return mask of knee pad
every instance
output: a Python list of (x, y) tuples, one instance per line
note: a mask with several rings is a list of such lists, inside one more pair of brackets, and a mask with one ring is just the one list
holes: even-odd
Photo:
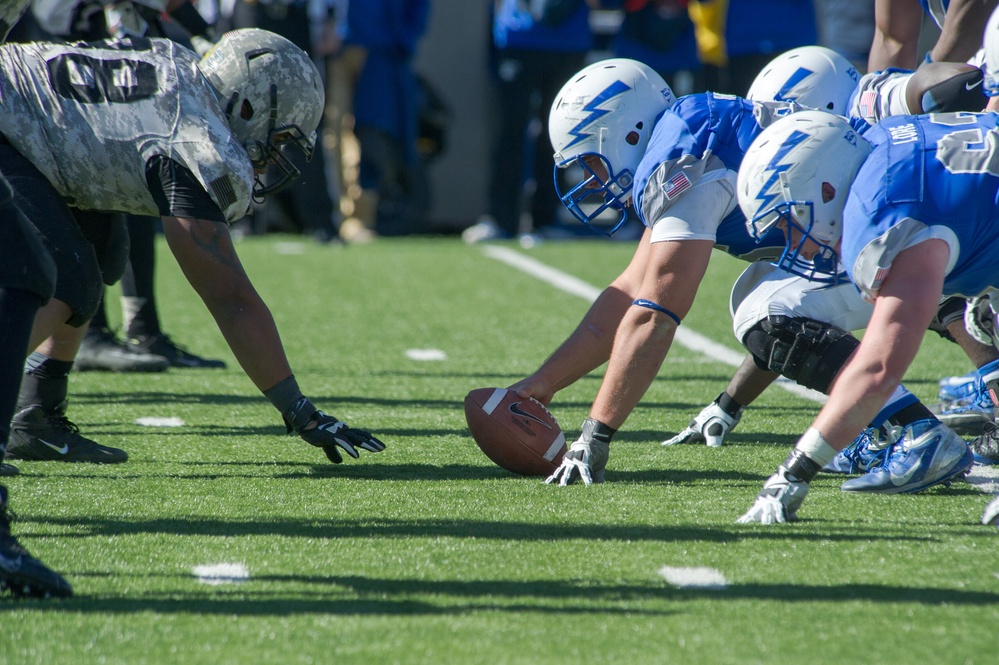
[(936, 333), (946, 340), (957, 343), (956, 341), (948, 330), (948, 326), (954, 322), (959, 320), (963, 320), (965, 315), (966, 301), (963, 297), (954, 296), (948, 298), (941, 302), (934, 317), (929, 326), (930, 330)]
[(124, 274), (129, 256), (129, 236), (124, 214), (90, 211), (74, 210), (74, 215), (85, 238), (93, 245), (100, 269), (103, 283), (109, 286), (118, 282)]
[(859, 344), (858, 340), (849, 332), (827, 323), (800, 317), (771, 316), (755, 324), (747, 333), (743, 342), (759, 368), (775, 372), (808, 388), (827, 393), (832, 382)]

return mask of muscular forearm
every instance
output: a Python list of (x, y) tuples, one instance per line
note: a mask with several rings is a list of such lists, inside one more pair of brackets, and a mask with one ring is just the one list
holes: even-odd
[(612, 285), (604, 290), (591, 307), (575, 330), (540, 368), (536, 374), (544, 376), (553, 394), (571, 384), (605, 363), (609, 358), (618, 326), (624, 314), (628, 309), (633, 297)]
[(628, 416), (648, 389), (657, 374), (670, 347), (676, 331), (675, 323), (663, 315), (643, 308), (631, 308), (622, 323), (614, 343), (613, 354), (600, 390), (590, 412), (590, 417), (615, 429), (620, 429)]
[(257, 388), (263, 392), (289, 376), (291, 369), (284, 351), (276, 325), (268, 308), (258, 296), (237, 301), (224, 301), (216, 305), (209, 305), (209, 309), (219, 328), (240, 365)]

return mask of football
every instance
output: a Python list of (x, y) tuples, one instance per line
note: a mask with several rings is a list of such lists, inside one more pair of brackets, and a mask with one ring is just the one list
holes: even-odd
[(500, 388), (481, 388), (469, 392), (464, 402), (466, 420), (474, 440), (487, 457), (499, 466), (517, 474), (528, 476), (548, 476), (557, 469), (566, 451), (565, 437), (554, 417), (540, 402), (531, 398), (521, 398), (515, 392)]

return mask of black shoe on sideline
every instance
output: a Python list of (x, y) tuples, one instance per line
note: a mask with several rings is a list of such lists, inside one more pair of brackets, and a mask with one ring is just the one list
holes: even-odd
[(162, 355), (136, 352), (123, 342), (117, 339), (113, 332), (106, 328), (88, 331), (78, 352), (73, 367), (78, 371), (150, 372), (163, 372), (170, 366), (170, 361)]
[(175, 344), (168, 335), (161, 333), (145, 337), (129, 339), (128, 346), (133, 353), (140, 354), (152, 354), (166, 358), (170, 366), (180, 368), (213, 368), (222, 369), (226, 368), (226, 363), (222, 360), (204, 358), (194, 354)]

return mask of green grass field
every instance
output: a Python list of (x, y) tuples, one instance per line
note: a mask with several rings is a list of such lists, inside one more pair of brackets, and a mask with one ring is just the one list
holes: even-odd
[[(228, 360), (229, 370), (172, 370), (162, 375), (73, 374), (70, 414), (85, 434), (131, 453), (129, 463), (115, 467), (20, 462), (21, 476), (9, 480), (18, 536), (29, 549), (72, 581), (77, 596), (65, 601), (0, 600), (0, 663), (380, 663), (999, 663), (999, 533), (978, 523), (989, 497), (966, 482), (909, 496), (852, 496), (839, 491), (840, 477), (819, 476), (796, 524), (765, 527), (734, 524), (817, 410), (818, 404), (773, 387), (750, 409), (724, 448), (659, 446), (723, 389), (733, 368), (676, 345), (659, 376), (614, 443), (605, 485), (559, 488), (513, 475), (489, 463), (468, 435), (461, 402), (471, 388), (508, 385), (532, 371), (573, 328), (589, 304), (450, 238), (382, 241), (366, 246), (330, 249), (279, 236), (244, 240), (239, 254), (277, 320), (298, 381), (321, 408), (381, 436), (389, 448), (336, 466), (298, 438), (286, 436), (279, 416), (241, 372), (213, 323), (161, 244), (158, 291), (166, 330), (191, 350)], [(524, 253), (600, 288), (623, 268), (634, 247), (628, 242), (546, 243)], [(685, 326), (738, 351), (727, 310), (728, 289), (744, 265), (718, 253)], [(906, 385), (932, 402), (938, 378), (969, 369), (957, 347), (929, 335)], [(551, 409), (573, 438), (599, 385), (600, 371), (557, 395)], [(663, 567), (717, 569), (729, 583), (722, 589), (676, 588), (657, 573)], [(215, 586), (198, 581), (195, 566), (225, 563), (245, 565), (248, 580)], [(440, 349), (447, 359), (421, 362), (405, 355), (409, 349)], [(141, 417), (180, 418), (181, 427), (140, 427)]]

